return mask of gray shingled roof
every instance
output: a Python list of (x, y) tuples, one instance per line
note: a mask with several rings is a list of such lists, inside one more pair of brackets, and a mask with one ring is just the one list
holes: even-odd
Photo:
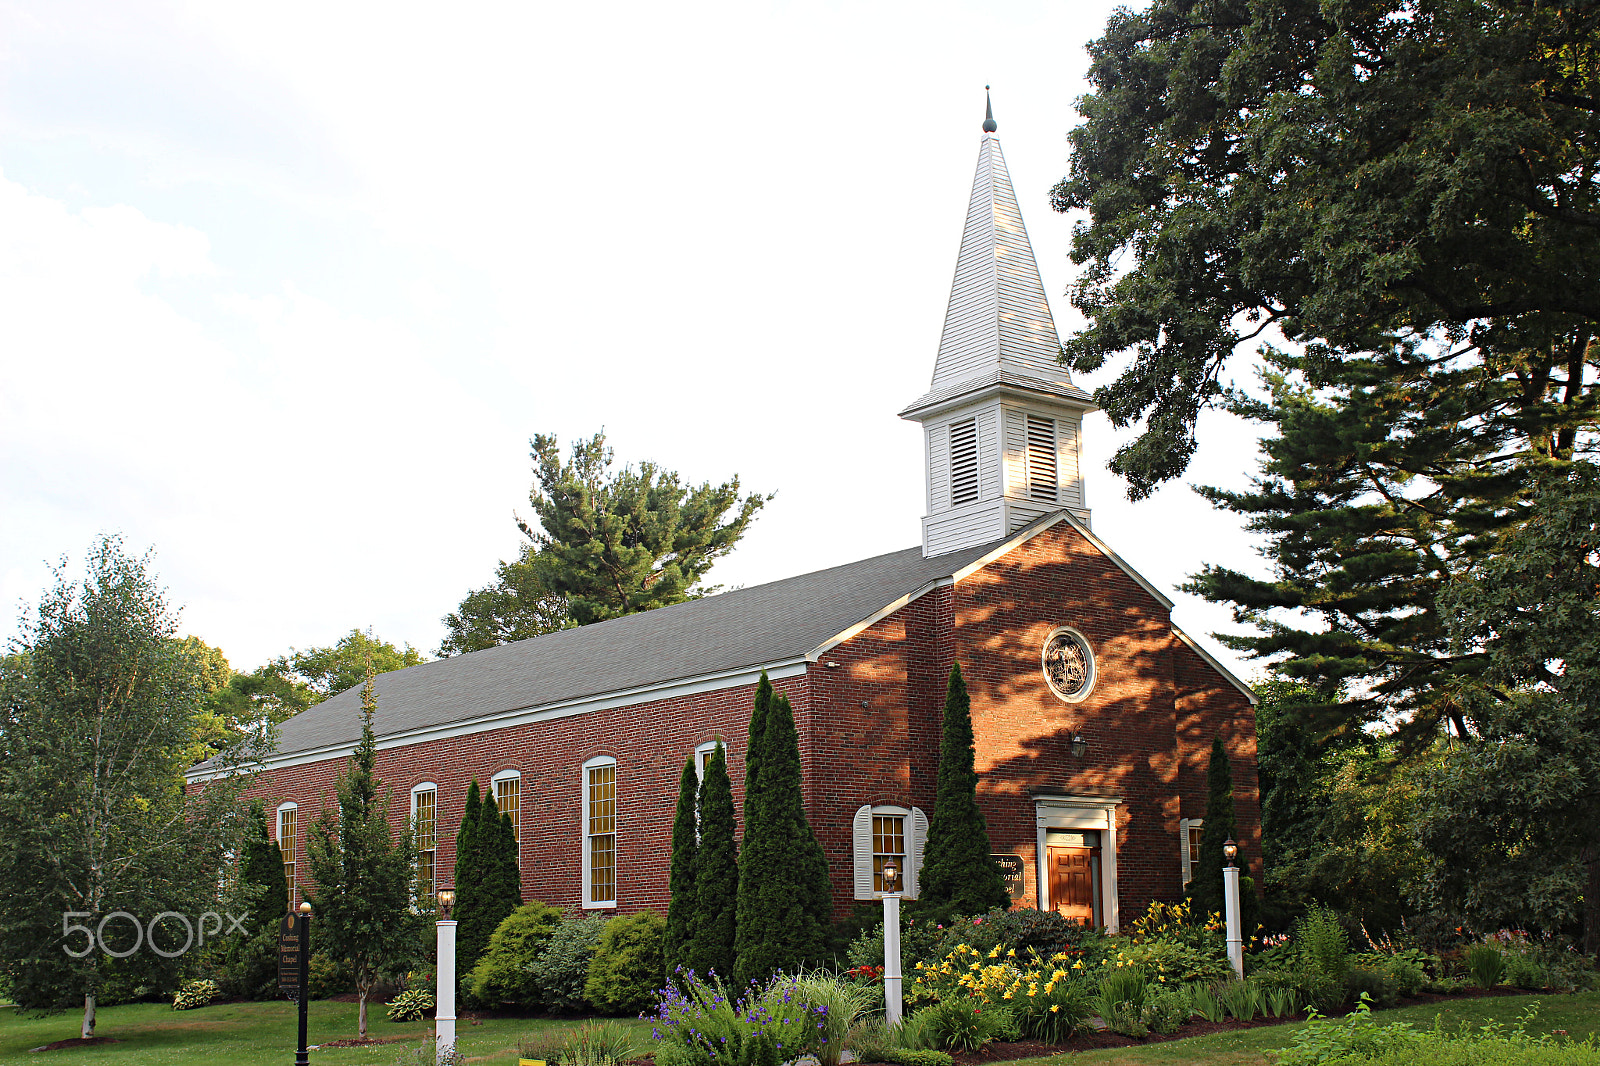
[[(797, 659), (900, 598), (961, 569), (1001, 544), (997, 542), (928, 558), (912, 548), (816, 572), (382, 674), (376, 678), (379, 737), (706, 675)], [(286, 755), (354, 743), (360, 736), (360, 687), (344, 691), (281, 724), (279, 754)]]

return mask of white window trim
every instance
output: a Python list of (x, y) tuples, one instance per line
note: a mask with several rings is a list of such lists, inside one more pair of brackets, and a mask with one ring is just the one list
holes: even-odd
[(275, 840), (280, 846), (280, 857), (285, 864), (295, 863), (295, 871), (293, 882), (287, 884), (288, 901), (292, 909), (296, 902), (299, 880), (298, 844), (302, 830), (296, 813), (295, 850), (286, 857), (282, 856), (284, 813), (298, 811), (298, 804), (294, 802), (286, 802), (278, 806), (275, 817)]
[[(1062, 625), (1055, 628), (1045, 637), (1040, 649), (1040, 669), (1046, 680), (1048, 689), (1059, 699), (1068, 704), (1076, 704), (1088, 698), (1093, 692), (1098, 680), (1097, 656), (1093, 644), (1086, 635), (1074, 627)], [(1063, 694), (1049, 678), (1046, 657), (1049, 647), (1056, 637), (1064, 633), (1081, 642), (1088, 655), (1088, 678), (1082, 689), (1076, 694)]]
[(1189, 833), (1191, 829), (1203, 828), (1203, 819), (1180, 819), (1180, 856), (1182, 884), (1186, 887), (1192, 879), (1194, 874), (1191, 865)]
[(498, 784), (503, 781), (514, 780), (519, 781), (518, 794), (518, 810), (514, 820), (515, 825), (518, 856), (518, 863), (520, 867), (521, 839), (521, 793), (520, 788), (521, 772), (513, 769), (499, 771), (490, 778), (490, 794), (494, 799), (498, 810)]
[(1119, 931), (1119, 905), (1117, 891), (1117, 844), (1118, 838), (1116, 811), (1121, 801), (1114, 798), (1078, 796), (1035, 797), (1036, 817), (1036, 864), (1038, 905), (1041, 910), (1050, 910), (1047, 829), (1099, 830), (1101, 834), (1101, 880), (1100, 889), (1105, 927), (1110, 934)]
[(904, 826), (907, 852), (903, 880), (906, 888), (898, 894), (905, 899), (919, 898), (920, 876), (929, 821), (922, 810), (913, 806), (887, 805), (863, 805), (857, 811), (852, 822), (854, 898), (858, 900), (882, 899), (887, 893), (872, 888), (873, 880), (872, 816), (900, 816), (906, 819)]
[(725, 760), (731, 759), (731, 749), (725, 739), (715, 739), (696, 746), (694, 756), (697, 778), (703, 781), (702, 755), (709, 757), (719, 743), (723, 746)]
[[(580, 769), (580, 845), (582, 871), (580, 888), (581, 906), (584, 910), (614, 909), (617, 905), (616, 885), (620, 882), (620, 877), (615, 877), (613, 884), (613, 898), (608, 901), (590, 901), (591, 869), (589, 819), (589, 771), (594, 768), (609, 765), (616, 768), (617, 760), (610, 756), (599, 756), (586, 761)], [(614, 818), (613, 838), (614, 842), (614, 862), (616, 864), (617, 822)], [(614, 787), (614, 810), (620, 792)]]

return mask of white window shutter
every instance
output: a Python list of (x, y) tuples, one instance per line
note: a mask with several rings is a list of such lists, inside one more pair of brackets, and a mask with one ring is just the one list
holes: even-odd
[(909, 898), (918, 898), (920, 890), (920, 877), (925, 843), (928, 831), (928, 819), (920, 808), (912, 807), (910, 811), (907, 839), (909, 873), (907, 894)]
[(858, 900), (870, 900), (875, 899), (873, 871), (872, 812), (870, 804), (858, 808), (853, 820), (853, 848), (854, 898)]

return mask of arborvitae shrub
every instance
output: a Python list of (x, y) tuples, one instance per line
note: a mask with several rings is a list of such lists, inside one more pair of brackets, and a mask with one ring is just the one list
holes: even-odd
[(637, 1015), (654, 1005), (661, 987), (664, 966), (662, 952), (666, 922), (662, 916), (651, 910), (644, 910), (632, 915), (613, 918), (605, 926), (590, 966), (585, 996), (598, 1012), (613, 1015)]
[(487, 949), (466, 982), (476, 1000), (488, 1004), (512, 1003), (530, 1009), (540, 1005), (537, 970), (539, 954), (561, 920), (560, 910), (535, 901), (520, 907), (501, 922), (490, 938)]

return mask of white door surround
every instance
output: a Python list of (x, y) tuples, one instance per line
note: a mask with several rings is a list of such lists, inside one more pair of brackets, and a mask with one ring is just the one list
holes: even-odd
[(1034, 800), (1036, 811), (1036, 866), (1038, 901), (1040, 910), (1050, 910), (1047, 838), (1048, 829), (1097, 830), (1101, 835), (1101, 882), (1099, 886), (1107, 932), (1116, 933), (1119, 928), (1119, 910), (1117, 890), (1117, 838), (1116, 809), (1121, 802), (1119, 798), (1069, 795), (1035, 795)]

